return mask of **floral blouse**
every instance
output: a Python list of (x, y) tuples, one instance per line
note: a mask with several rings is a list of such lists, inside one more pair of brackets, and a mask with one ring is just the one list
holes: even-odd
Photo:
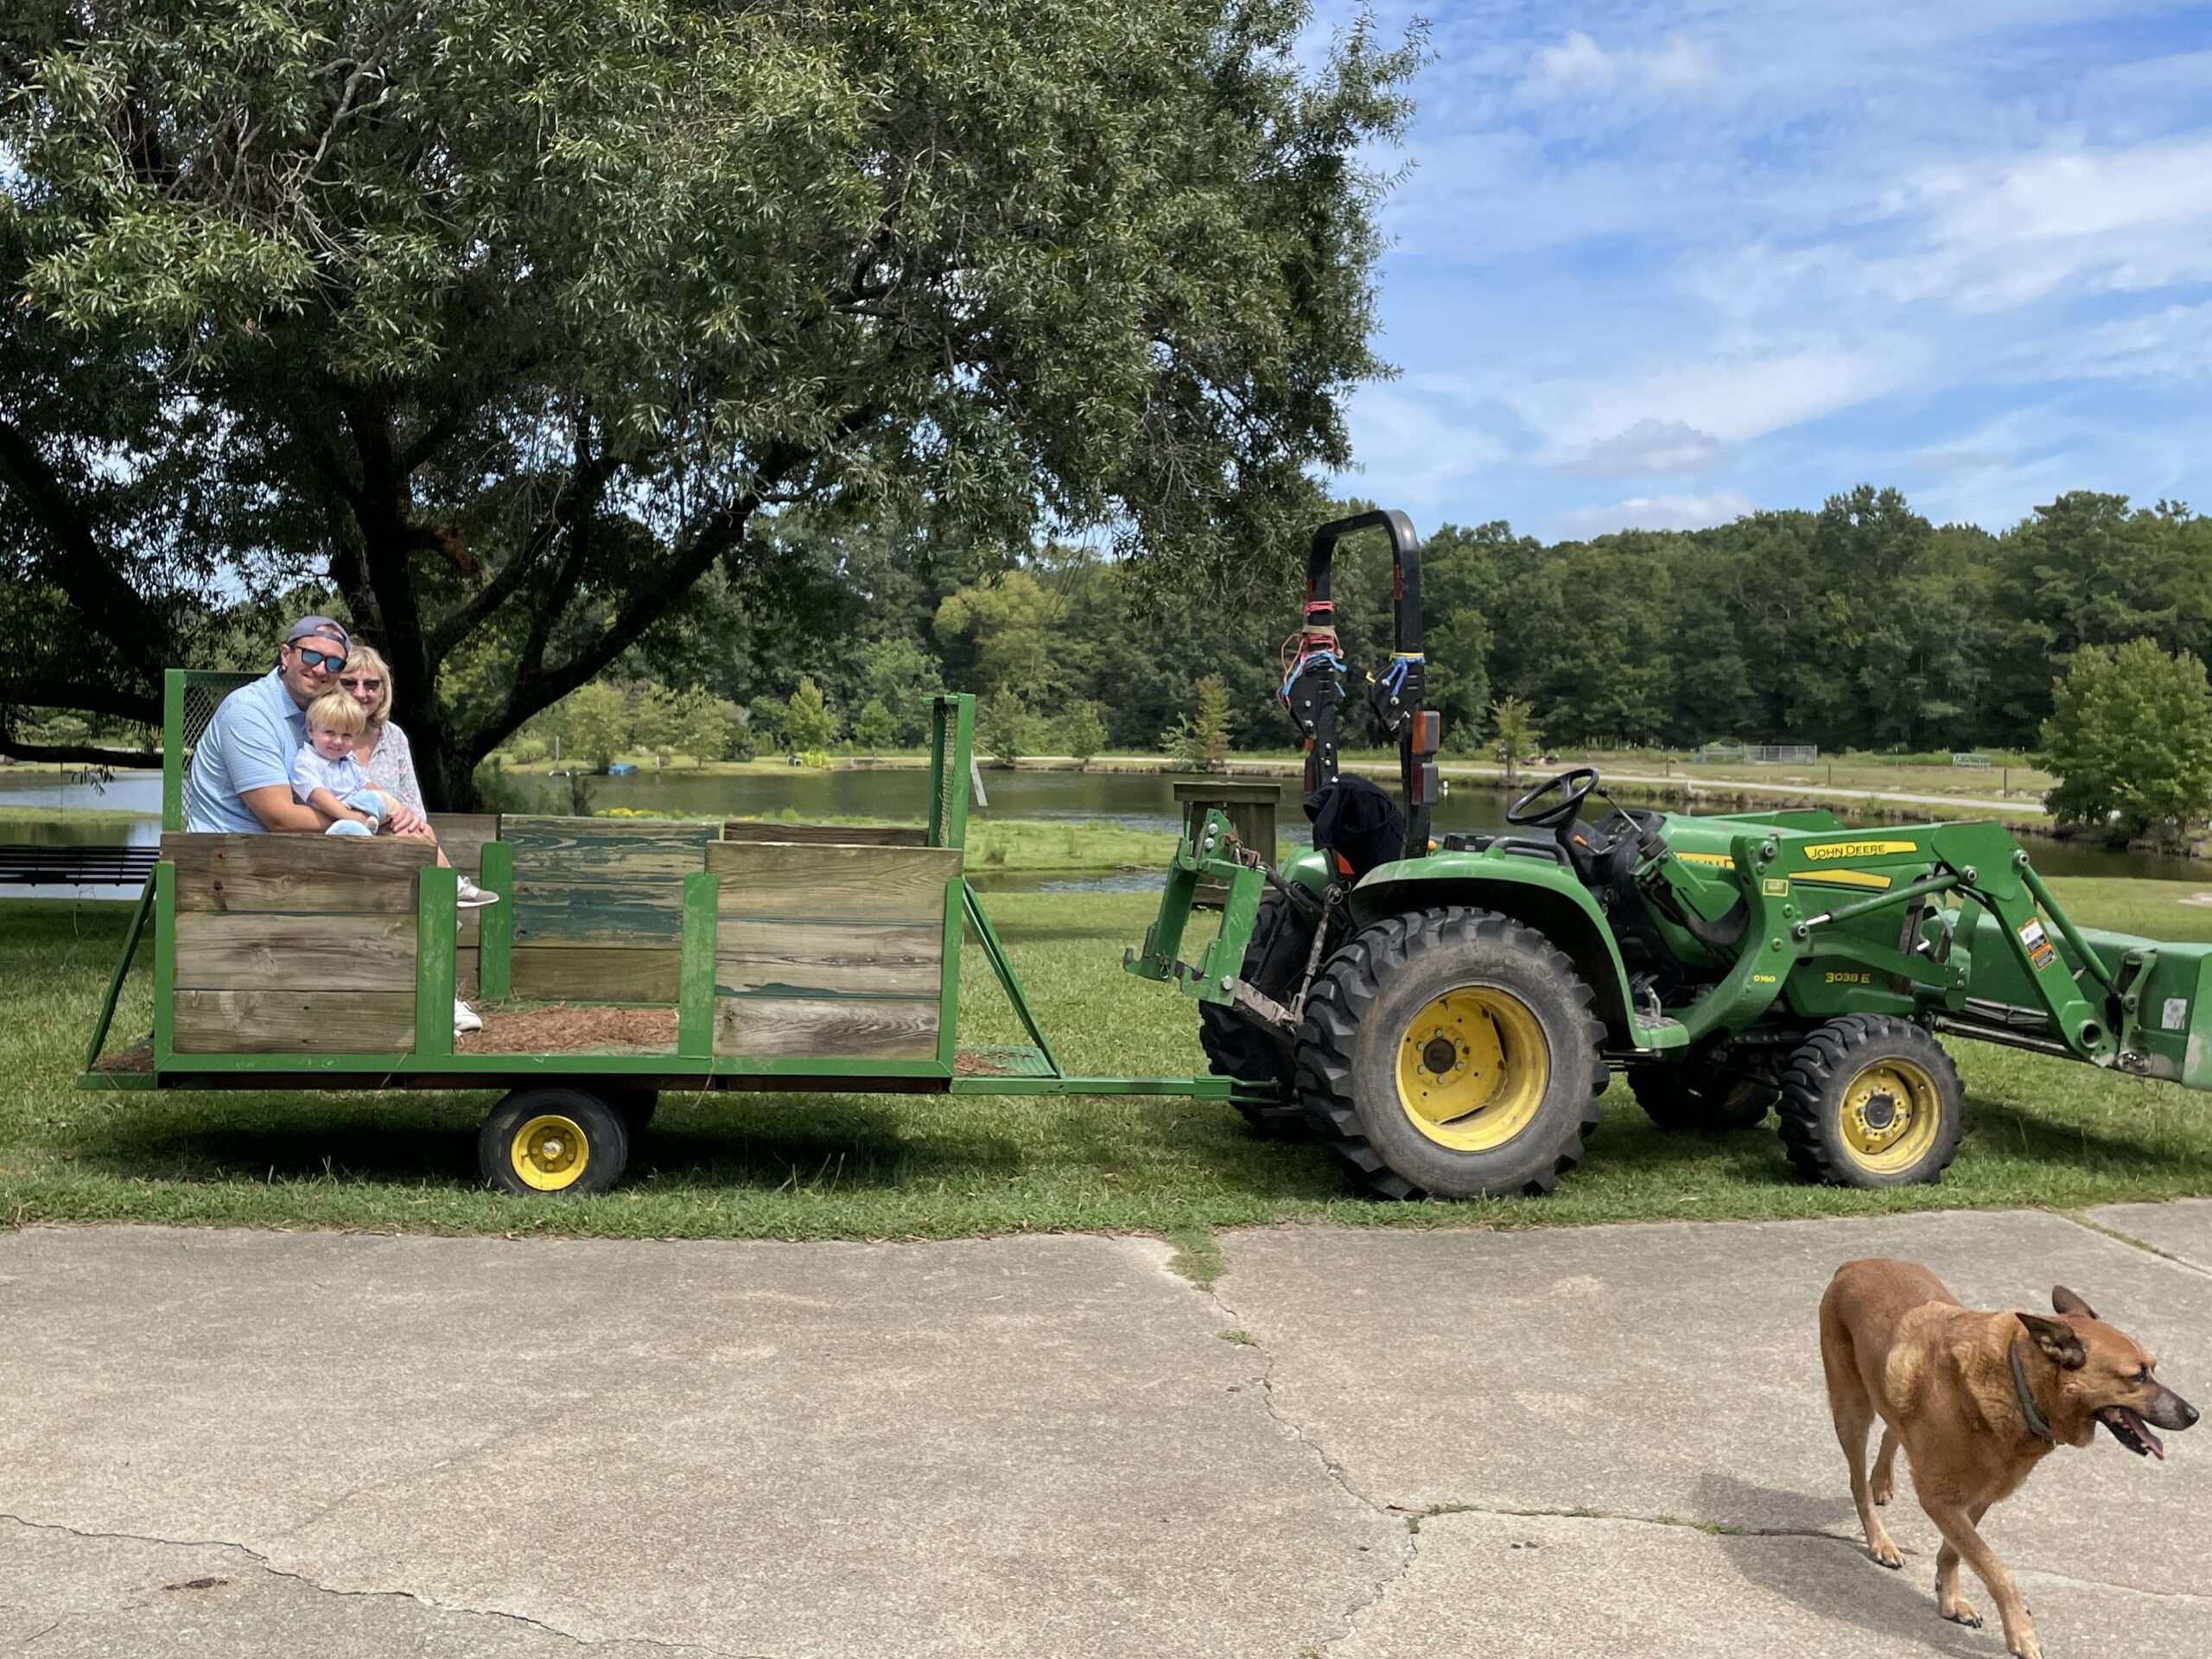
[(418, 814), (425, 814), (423, 800), (411, 757), (411, 749), (404, 732), (395, 723), (386, 722), (375, 748), (363, 766), (369, 786), (386, 792)]

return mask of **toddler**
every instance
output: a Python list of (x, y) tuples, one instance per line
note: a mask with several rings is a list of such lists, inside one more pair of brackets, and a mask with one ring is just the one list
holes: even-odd
[[(294, 757), (293, 789), (296, 798), (315, 810), (327, 823), (326, 835), (372, 836), (397, 803), (391, 795), (369, 787), (353, 751), (367, 717), (349, 692), (334, 688), (313, 700), (304, 712), (307, 741)], [(460, 908), (476, 908), (496, 901), (498, 895), (482, 890), (463, 872), (457, 878), (457, 902)], [(449, 867), (449, 861), (441, 847), (435, 855), (438, 866)]]
[(372, 836), (395, 804), (390, 797), (370, 788), (353, 751), (366, 719), (358, 702), (346, 691), (335, 688), (312, 700), (304, 712), (307, 741), (295, 756), (292, 771), (295, 798), (313, 808), (327, 823), (327, 835)]

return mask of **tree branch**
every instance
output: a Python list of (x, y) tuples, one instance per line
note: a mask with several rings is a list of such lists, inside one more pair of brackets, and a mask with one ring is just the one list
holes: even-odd
[(106, 680), (79, 681), (44, 677), (0, 678), (0, 715), (9, 709), (35, 708), (66, 709), (139, 721), (158, 728), (163, 718), (162, 696), (132, 690)]
[[(592, 452), (588, 416), (579, 418), (569, 488), (560, 493), (533, 530), (524, 548), (501, 566), (491, 582), (458, 612), (433, 631), (428, 652), (433, 658), (440, 660), (518, 591), (556, 537), (565, 529), (571, 538), (571, 554), (556, 580), (542, 588), (531, 635), (543, 651), (539, 620), (556, 613), (572, 588), (580, 531), (597, 506), (614, 468), (604, 454)], [(522, 658), (524, 664), (535, 664), (536, 657), (526, 647)]]
[(41, 561), (41, 573), (67, 596), (86, 629), (110, 642), (137, 649), (168, 636), (168, 623), (117, 573), (77, 500), (28, 436), (11, 422), (0, 417), (0, 485), (10, 487), (57, 543), (61, 556)]

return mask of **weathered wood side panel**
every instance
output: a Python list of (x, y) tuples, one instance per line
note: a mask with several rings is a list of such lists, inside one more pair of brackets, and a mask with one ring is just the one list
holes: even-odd
[(197, 911), (179, 912), (176, 918), (175, 984), (179, 989), (257, 990), (279, 987), (321, 991), (412, 991), (416, 977), (416, 925), (415, 916), (389, 913), (310, 915)]
[(501, 817), (501, 837), (514, 848), (518, 880), (551, 877), (573, 880), (600, 874), (680, 877), (700, 868), (700, 849), (717, 838), (718, 826), (712, 823), (671, 823), (514, 815)]
[(567, 880), (524, 877), (518, 872), (513, 893), (501, 900), (515, 904), (513, 937), (515, 944), (632, 944), (664, 939), (672, 947), (680, 935), (681, 879), (660, 876), (627, 877), (617, 874)]
[(715, 1011), (715, 1051), (718, 1055), (752, 1058), (862, 1058), (929, 1060), (936, 1058), (939, 1011), (938, 998), (807, 998), (763, 996), (719, 997)]
[(943, 927), (934, 923), (898, 925), (779, 922), (732, 918), (721, 919), (717, 928), (715, 986), (718, 994), (770, 992), (796, 996), (817, 992), (933, 995), (939, 990), (943, 957)]
[(962, 872), (960, 849), (907, 847), (866, 847), (721, 842), (705, 848), (706, 868), (723, 876), (719, 907), (721, 916), (831, 922), (918, 924), (942, 920), (945, 885)]
[(175, 1050), (181, 1053), (233, 1052), (310, 1053), (406, 1052), (413, 1046), (415, 999), (412, 991), (178, 990), (175, 997)]
[(845, 826), (729, 820), (721, 826), (724, 841), (808, 844), (817, 843), (877, 846), (926, 846), (927, 832), (923, 826)]
[(601, 1002), (658, 1002), (673, 1005), (677, 999), (680, 973), (680, 949), (607, 947), (518, 947), (513, 950), (511, 995), (518, 998)]
[(451, 865), (473, 878), (480, 874), (483, 844), (499, 837), (500, 820), (498, 814), (474, 814), (444, 813), (430, 817), (431, 829)]
[(511, 994), (531, 999), (674, 1002), (679, 977), (683, 877), (702, 868), (703, 853), (719, 832), (713, 823), (645, 823), (505, 814), (500, 820), (500, 838), (513, 849), (514, 891), (501, 901), (513, 904)]
[(435, 849), (428, 843), (386, 837), (372, 840), (303, 835), (200, 835), (168, 831), (162, 838), (161, 856), (175, 865), (176, 910), (329, 915), (414, 912), (416, 904), (413, 871), (435, 861)]

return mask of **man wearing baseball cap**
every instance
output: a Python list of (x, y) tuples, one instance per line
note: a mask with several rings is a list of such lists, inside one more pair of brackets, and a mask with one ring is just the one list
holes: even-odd
[(276, 666), (267, 675), (232, 692), (223, 701), (194, 748), (183, 787), (186, 830), (221, 833), (286, 832), (321, 834), (326, 825), (315, 810), (295, 798), (292, 785), (292, 761), (305, 741), (303, 710), (315, 697), (333, 688), (351, 650), (350, 634), (340, 622), (326, 615), (307, 615), (292, 624), (278, 650)]

